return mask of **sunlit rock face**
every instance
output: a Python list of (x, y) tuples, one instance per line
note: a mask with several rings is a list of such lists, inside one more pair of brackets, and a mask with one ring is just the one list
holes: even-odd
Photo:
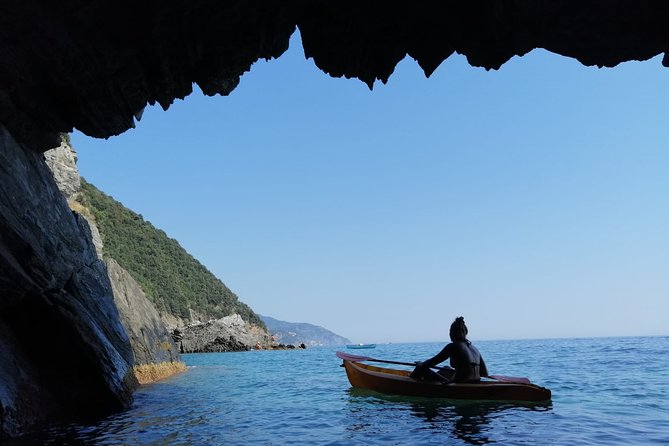
[(182, 353), (230, 352), (251, 350), (256, 346), (268, 347), (271, 343), (270, 336), (263, 328), (247, 323), (237, 313), (219, 319), (194, 323), (177, 329), (173, 332), (179, 340), (179, 347)]
[(135, 359), (135, 364), (140, 365), (179, 361), (179, 353), (175, 344), (159, 316), (158, 312), (148, 299), (135, 279), (112, 258), (106, 258), (105, 261), (114, 293), (114, 299), (121, 316), (121, 321), (129, 336)]
[(76, 165), (77, 157), (76, 153), (64, 138), (59, 146), (45, 152), (44, 155), (45, 160), (54, 177), (57, 187), (63, 194), (68, 202), (75, 199), (81, 188), (81, 179), (78, 168)]
[(70, 210), (41, 154), (21, 147), (4, 128), (0, 126), (0, 355), (0, 436), (15, 435), (47, 420), (89, 417), (128, 407), (136, 383), (132, 368), (132, 350), (113, 301), (111, 288), (104, 263), (97, 257), (87, 222)]
[(645, 60), (669, 49), (669, 3), (662, 0), (640, 2), (628, 0), (581, 1), (577, 0), (454, 1), (434, 0), (407, 2), (340, 0), (195, 0), (175, 2), (157, 1), (64, 0), (59, 2), (28, 0), (5, 3), (0, 18), (0, 80), (0, 119), (17, 139), (43, 151), (57, 145), (55, 133), (78, 129), (91, 136), (108, 137), (132, 128), (146, 105), (158, 103), (164, 108), (191, 93), (194, 82), (208, 95), (230, 93), (238, 84), (241, 76), (257, 59), (279, 57), (288, 47), (290, 36), (298, 26), (307, 57), (313, 57), (317, 66), (333, 76), (357, 77), (371, 86), (375, 80), (386, 81), (402, 58), (409, 54), (429, 75), (443, 60), (455, 52), (465, 55), (471, 64), (495, 70), (516, 54), (521, 56), (538, 47), (577, 59), (587, 65), (612, 66), (627, 60)]

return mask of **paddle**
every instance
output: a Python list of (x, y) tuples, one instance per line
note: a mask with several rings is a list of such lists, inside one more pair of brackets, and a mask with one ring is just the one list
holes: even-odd
[[(391, 364), (411, 366), (415, 367), (418, 364), (414, 363), (384, 360), (363, 356), (350, 354), (339, 351), (336, 352), (336, 356), (343, 360), (347, 360), (353, 362), (368, 361)], [(514, 377), (499, 375), (489, 375), (486, 377), (502, 382), (526, 384), (531, 384), (531, 382), (528, 378), (522, 377)], [(440, 369), (437, 367), (433, 367), (431, 368)]]

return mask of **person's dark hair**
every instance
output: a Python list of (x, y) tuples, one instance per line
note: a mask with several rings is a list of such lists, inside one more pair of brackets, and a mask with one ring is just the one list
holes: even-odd
[(449, 333), (450, 337), (453, 342), (462, 341), (467, 341), (466, 337), (468, 333), (468, 330), (463, 317), (461, 316), (456, 318), (452, 324), (451, 324)]

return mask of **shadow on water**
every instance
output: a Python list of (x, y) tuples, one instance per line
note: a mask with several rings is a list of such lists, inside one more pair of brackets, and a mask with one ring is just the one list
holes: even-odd
[[(30, 433), (18, 438), (0, 440), (0, 446), (95, 446), (115, 444), (126, 444), (114, 442), (114, 436), (126, 433), (132, 430), (134, 423), (129, 419), (123, 419), (123, 417), (111, 417), (113, 418), (103, 420), (95, 425), (65, 424), (55, 424), (52, 426), (36, 432)], [(168, 444), (166, 443), (140, 443), (144, 445), (155, 444)]]
[[(531, 403), (451, 400), (447, 399), (395, 396), (381, 394), (366, 389), (348, 388), (349, 402), (353, 405), (355, 414), (358, 419), (364, 410), (371, 410), (378, 411), (377, 416), (387, 416), (393, 418), (397, 421), (398, 413), (408, 414), (410, 419), (416, 418), (423, 422), (421, 426), (405, 426), (409, 429), (432, 431), (446, 434), (467, 444), (481, 445), (496, 442), (488, 436), (491, 431), (491, 421), (504, 415), (509, 415), (515, 411), (552, 411), (552, 403)], [(350, 427), (359, 430), (361, 426), (354, 423)]]

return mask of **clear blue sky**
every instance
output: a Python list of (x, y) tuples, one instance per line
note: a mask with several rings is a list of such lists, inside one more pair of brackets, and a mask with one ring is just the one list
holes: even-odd
[(297, 32), (281, 59), (257, 62), (229, 97), (204, 97), (198, 90), (166, 111), (148, 107), (137, 128), (105, 141), (73, 134), (82, 176), (172, 236), (258, 313), (284, 320), (318, 324), (357, 342), (446, 341), (451, 320), (465, 315), (472, 339), (492, 339), (669, 334), (669, 69), (662, 67), (659, 58), (641, 63), (627, 63), (612, 69), (598, 69), (539, 50), (510, 61), (497, 72), (471, 67), (462, 56), (453, 55), (427, 80), (413, 59), (402, 60), (386, 86), (378, 82), (372, 92), (359, 80), (334, 79), (321, 72), (304, 55)]

